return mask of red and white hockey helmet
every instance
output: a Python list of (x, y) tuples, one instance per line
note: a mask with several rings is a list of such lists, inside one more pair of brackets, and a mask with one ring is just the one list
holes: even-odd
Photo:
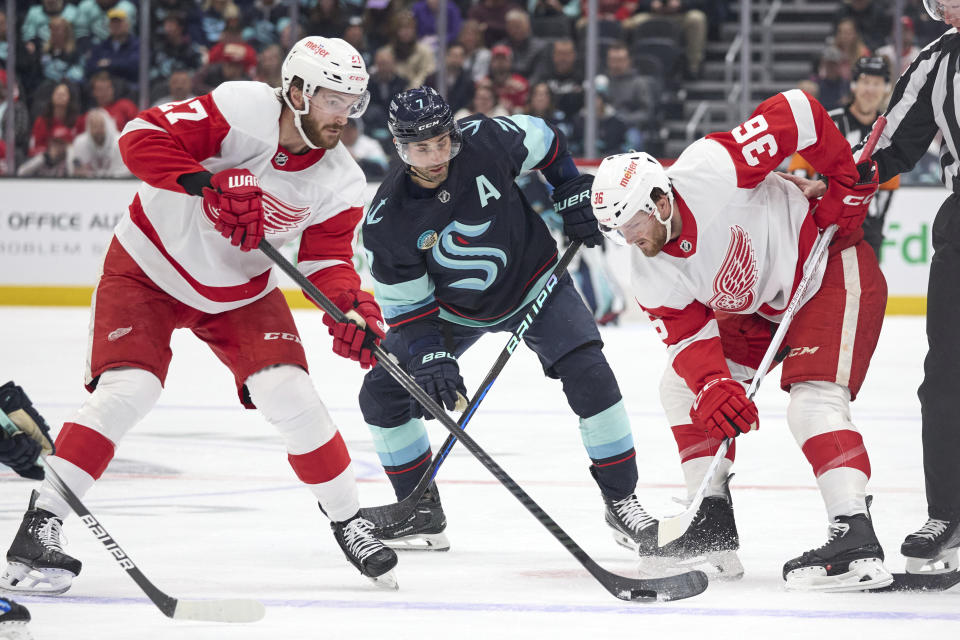
[[(631, 152), (607, 157), (601, 163), (595, 176), (592, 191), (592, 209), (602, 231), (609, 237), (618, 241), (623, 240), (616, 228), (625, 224), (640, 211), (652, 215), (666, 227), (669, 237), (671, 230), (673, 195), (670, 181), (662, 165), (649, 154), (642, 152)], [(671, 213), (666, 220), (661, 219), (650, 193), (656, 188), (666, 193), (671, 204)]]
[[(286, 56), (281, 68), (282, 85), (281, 89), (282, 97), (295, 116), (295, 124), (306, 144), (312, 148), (317, 148), (303, 132), (300, 119), (309, 112), (311, 99), (320, 88), (357, 97), (350, 102), (345, 114), (351, 118), (360, 118), (366, 110), (370, 97), (367, 88), (369, 77), (363, 58), (354, 47), (342, 39), (310, 36), (297, 41)], [(301, 78), (303, 85), (302, 90), (306, 98), (302, 109), (296, 109), (290, 101), (289, 92), (294, 78)]]

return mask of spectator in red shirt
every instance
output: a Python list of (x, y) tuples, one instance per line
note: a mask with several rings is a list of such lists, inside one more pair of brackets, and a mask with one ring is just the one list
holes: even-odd
[[(117, 126), (118, 131), (122, 131), (125, 124), (134, 118), (139, 111), (136, 105), (130, 100), (126, 98), (116, 98), (116, 89), (113, 78), (109, 72), (103, 71), (94, 75), (91, 79), (91, 92), (96, 106), (105, 109), (113, 118)], [(81, 131), (85, 130), (85, 125), (81, 121)]]
[(44, 152), (48, 145), (53, 128), (62, 127), (65, 132), (61, 134), (70, 141), (81, 131), (80, 122), (79, 99), (68, 83), (59, 83), (55, 87), (41, 113), (34, 121), (29, 155), (34, 156)]
[(512, 71), (513, 60), (512, 51), (508, 45), (501, 44), (494, 46), (491, 50), (491, 58), (489, 72), (489, 77), (492, 87), (497, 94), (500, 102), (510, 113), (516, 113), (526, 107), (529, 89), (529, 83), (525, 78)]
[[(208, 61), (210, 65), (217, 64), (229, 65), (234, 64), (241, 66), (243, 77), (230, 79), (250, 80), (256, 70), (257, 62), (256, 51), (242, 39), (242, 28), (238, 25), (225, 28), (221, 34), (220, 41), (210, 49)], [(228, 74), (225, 69), (225, 75), (236, 75)]]

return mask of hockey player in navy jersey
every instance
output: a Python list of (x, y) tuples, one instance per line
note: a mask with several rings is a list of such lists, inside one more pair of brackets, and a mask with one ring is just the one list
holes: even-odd
[[(563, 218), (566, 235), (591, 247), (603, 240), (590, 209), (591, 175), (580, 175), (567, 150), (563, 134), (540, 118), (524, 115), (490, 118), (478, 114), (456, 122), (443, 98), (432, 88), (420, 87), (396, 95), (390, 104), (388, 124), (402, 162), (387, 175), (369, 208), (363, 224), (363, 242), (370, 261), (375, 295), (390, 328), (383, 343), (433, 399), (449, 410), (466, 407), (465, 390), (457, 359), (486, 332), (513, 331), (521, 320), (516, 313), (539, 291), (557, 258), (557, 247), (544, 222), (528, 204), (513, 181), (523, 172), (538, 169), (555, 188), (553, 197)], [(602, 343), (595, 321), (567, 275), (554, 290), (523, 340), (538, 355), (546, 376), (560, 380), (571, 409), (579, 417), (581, 437), (592, 462), (590, 470), (604, 497), (607, 521), (621, 540), (636, 545), (655, 545), (657, 522), (646, 513), (634, 495), (637, 473), (632, 433), (616, 380), (602, 352)], [(360, 393), (361, 409), (398, 499), (406, 498), (418, 483), (432, 455), (422, 417), (432, 418), (381, 366), (366, 374)], [(379, 538), (400, 548), (407, 546), (444, 550), (450, 546), (443, 532), (446, 524), (435, 485), (431, 485), (408, 522), (376, 531)]]

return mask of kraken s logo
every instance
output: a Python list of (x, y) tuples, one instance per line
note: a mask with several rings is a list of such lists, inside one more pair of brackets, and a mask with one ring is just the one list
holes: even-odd
[[(440, 241), (432, 247), (432, 257), (441, 266), (448, 269), (481, 271), (485, 274), (483, 278), (473, 277), (465, 278), (452, 282), (449, 286), (458, 288), (482, 291), (489, 287), (496, 279), (501, 266), (506, 267), (508, 259), (505, 252), (497, 248), (466, 244), (466, 238), (475, 238), (480, 236), (490, 227), (490, 221), (477, 225), (469, 225), (453, 220), (440, 234)], [(488, 256), (500, 261), (500, 266), (495, 260), (483, 259), (473, 259), (482, 256)]]

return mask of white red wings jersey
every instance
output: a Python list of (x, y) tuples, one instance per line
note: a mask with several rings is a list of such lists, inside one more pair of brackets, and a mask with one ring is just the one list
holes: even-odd
[[(810, 204), (795, 185), (772, 173), (785, 158), (800, 150), (821, 174), (855, 183), (858, 175), (849, 146), (821, 104), (800, 90), (790, 90), (762, 102), (749, 120), (731, 131), (711, 134), (689, 146), (667, 171), (683, 225), (681, 235), (665, 245), (661, 253), (650, 259), (637, 250), (631, 252), (631, 287), (636, 300), (648, 314), (668, 348), (670, 363), (696, 393), (710, 377), (729, 375), (720, 344), (714, 310), (740, 314), (759, 314), (776, 321), (788, 305), (819, 232), (809, 214)], [(805, 300), (817, 292), (824, 272), (821, 264), (807, 288)]]
[(272, 87), (258, 82), (227, 82), (205, 96), (151, 108), (127, 124), (118, 142), (125, 162), (132, 173), (143, 180), (126, 217), (116, 226), (116, 236), (125, 249), (158, 286), (178, 300), (207, 313), (217, 313), (243, 306), (266, 295), (277, 285), (271, 261), (260, 251), (242, 252), (214, 229), (215, 216), (204, 207), (203, 198), (187, 194), (177, 180), (183, 174), (239, 168), (247, 169), (258, 177), (263, 193), (266, 239), (276, 247), (302, 234), (299, 250), (299, 269), (333, 299), (344, 290), (359, 287), (359, 279), (352, 264), (354, 231), (362, 216), (363, 173), (342, 144), (294, 156), (278, 145), (281, 104)]

